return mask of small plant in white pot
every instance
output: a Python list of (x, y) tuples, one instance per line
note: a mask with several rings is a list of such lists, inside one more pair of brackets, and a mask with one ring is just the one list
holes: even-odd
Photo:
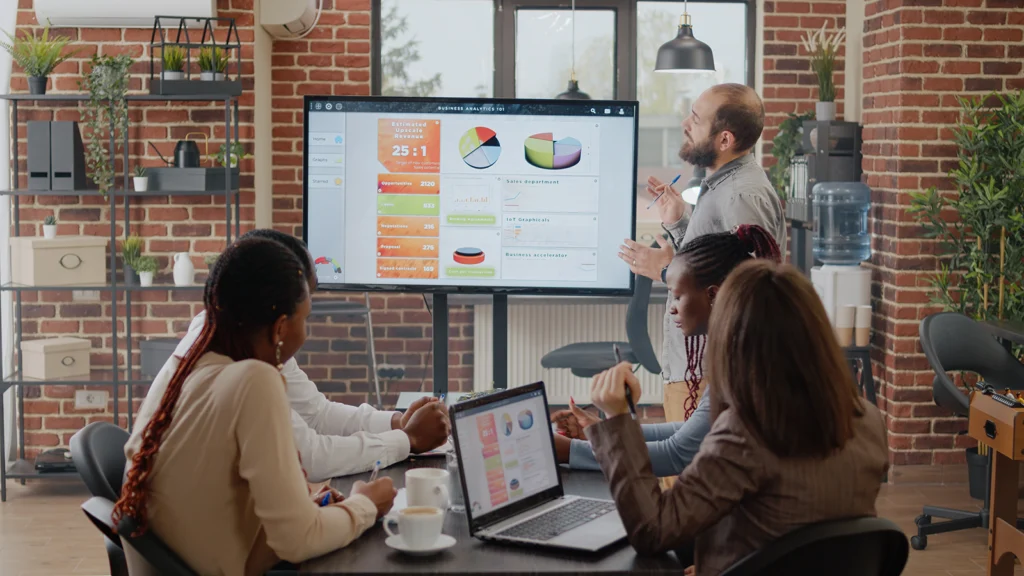
[(156, 259), (150, 256), (145, 256), (139, 258), (136, 264), (141, 287), (149, 287), (153, 285), (154, 276), (158, 268), (158, 264)]
[(819, 101), (815, 105), (816, 119), (820, 121), (830, 121), (835, 120), (836, 116), (834, 73), (835, 61), (845, 36), (845, 28), (841, 28), (832, 35), (827, 35), (824, 24), (821, 29), (815, 32), (807, 34), (803, 39), (803, 46), (810, 56), (812, 70), (817, 77), (819, 90)]
[(49, 215), (44, 219), (43, 226), (43, 232), (44, 238), (48, 239), (52, 239), (56, 237), (57, 233), (57, 218), (53, 215)]
[(163, 65), (162, 76), (163, 80), (180, 80), (184, 79), (184, 71), (186, 52), (181, 46), (169, 45), (163, 49), (162, 58)]
[(140, 165), (136, 165), (133, 172), (133, 183), (135, 191), (140, 192), (145, 192), (148, 188), (148, 178), (146, 168)]
[(228, 60), (226, 52), (222, 49), (218, 47), (205, 47), (200, 49), (199, 54), (200, 79), (203, 81), (220, 81), (225, 79), (225, 71), (227, 66)]

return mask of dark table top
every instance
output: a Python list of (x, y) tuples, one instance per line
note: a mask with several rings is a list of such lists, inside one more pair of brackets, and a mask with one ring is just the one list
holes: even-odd
[(1024, 344), (1024, 324), (1015, 322), (995, 320), (984, 322), (985, 327), (990, 331), (998, 338), (1010, 341), (1019, 344)]
[[(386, 536), (380, 522), (347, 547), (303, 564), (300, 571), (304, 574), (355, 574), (364, 575), (395, 574), (558, 574), (562, 575), (615, 574), (654, 575), (681, 574), (683, 569), (674, 554), (640, 558), (625, 541), (596, 554), (592, 554), (553, 549), (524, 547), (484, 542), (470, 537), (466, 515), (448, 512), (443, 531), (458, 541), (454, 547), (435, 556), (421, 557), (407, 556), (386, 546), (384, 542)], [(562, 468), (561, 473), (566, 493), (598, 498), (610, 499), (608, 486), (600, 472), (579, 471)], [(404, 487), (404, 471), (419, 467), (444, 467), (445, 459), (434, 457), (408, 461), (380, 471), (380, 475), (392, 478), (396, 488)], [(334, 479), (330, 485), (346, 494), (355, 480), (367, 480), (369, 474)]]

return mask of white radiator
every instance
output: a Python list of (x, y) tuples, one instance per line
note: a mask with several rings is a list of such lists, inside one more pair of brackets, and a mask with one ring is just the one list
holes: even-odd
[[(590, 379), (574, 377), (568, 369), (543, 369), (540, 362), (543, 355), (559, 347), (577, 342), (598, 341), (626, 341), (625, 320), (627, 304), (579, 304), (570, 302), (555, 304), (533, 304), (513, 301), (509, 303), (508, 358), (508, 385), (514, 387), (538, 381), (545, 381), (549, 403), (556, 405), (567, 405), (570, 394), (578, 403), (590, 403)], [(490, 389), (493, 379), (493, 366), (492, 305), (474, 305), (474, 390)], [(642, 384), (642, 404), (661, 404), (663, 391), (661, 375), (651, 374), (642, 368), (637, 373)], [(662, 325), (665, 303), (652, 301), (648, 311), (648, 327), (654, 349), (660, 358), (662, 339)]]

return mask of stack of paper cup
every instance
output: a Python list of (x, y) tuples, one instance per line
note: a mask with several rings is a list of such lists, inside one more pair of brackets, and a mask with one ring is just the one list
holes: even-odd
[(854, 331), (856, 316), (856, 306), (850, 305), (842, 305), (837, 308), (836, 323), (836, 333), (839, 343), (843, 347), (848, 347), (853, 345), (854, 341)]
[(861, 347), (868, 346), (870, 340), (872, 309), (870, 305), (862, 305), (856, 307), (855, 326), (855, 340), (856, 346)]

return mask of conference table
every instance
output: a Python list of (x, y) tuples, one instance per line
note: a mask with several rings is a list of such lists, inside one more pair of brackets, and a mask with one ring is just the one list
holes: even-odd
[[(346, 548), (303, 563), (298, 572), (305, 574), (384, 575), (405, 574), (462, 574), (515, 575), (538, 574), (581, 575), (654, 575), (681, 574), (684, 568), (673, 553), (650, 557), (640, 556), (624, 541), (596, 554), (562, 550), (486, 543), (470, 537), (467, 518), (464, 513), (447, 512), (443, 532), (458, 540), (455, 546), (434, 556), (420, 557), (409, 556), (385, 546), (386, 534), (379, 522)], [(611, 498), (608, 486), (601, 472), (571, 470), (560, 466), (565, 493), (598, 498)], [(445, 467), (444, 457), (415, 458), (380, 471), (379, 477), (390, 477), (397, 488), (404, 487), (404, 475), (407, 470), (423, 467)], [(330, 486), (347, 495), (354, 481), (368, 479), (369, 473), (333, 479)]]

